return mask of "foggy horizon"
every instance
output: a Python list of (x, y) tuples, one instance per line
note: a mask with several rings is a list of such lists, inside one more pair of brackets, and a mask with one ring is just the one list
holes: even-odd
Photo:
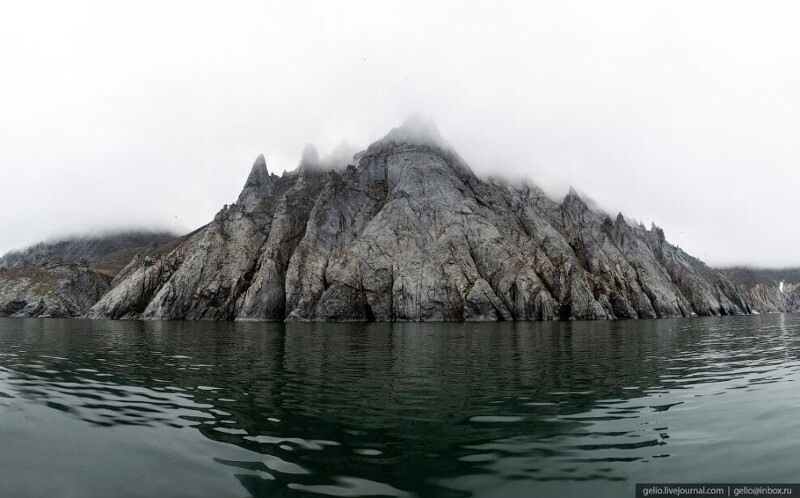
[(596, 5), (588, 2), (511, 3), (499, 8), (460, 2), (425, 3), (299, 2), (291, 4), (248, 2), (225, 7), (209, 2), (144, 3), (124, 6), (85, 1), (65, 6), (53, 1), (7, 6), (0, 22), (3, 79), (0, 83), (0, 165), (5, 188), (0, 200), (0, 254), (66, 236), (139, 229), (169, 230), (181, 236), (208, 223), (223, 205), (235, 202), (257, 155), (264, 153), (269, 171), (278, 174), (295, 169), (309, 143), (325, 158), (344, 141), (361, 151), (415, 114), (434, 120), (442, 136), (481, 178), (526, 179), (561, 200), (571, 185), (608, 214), (662, 227), (668, 241), (715, 268), (742, 265), (764, 268), (800, 267), (800, 237), (792, 208), (800, 174), (798, 71), (800, 6), (785, 2), (710, 2), (703, 5), (623, 2)]

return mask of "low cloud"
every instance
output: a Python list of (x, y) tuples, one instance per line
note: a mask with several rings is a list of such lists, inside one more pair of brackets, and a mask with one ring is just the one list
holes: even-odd
[(343, 140), (365, 147), (417, 112), (434, 118), (442, 135), (480, 176), (528, 177), (553, 197), (563, 197), (571, 184), (595, 200), (601, 209), (662, 227), (670, 241), (711, 264), (800, 265), (800, 238), (794, 209), (798, 172), (800, 121), (798, 26), (800, 7), (786, 2), (758, 3), (720, 0), (691, 5), (659, 2), (507, 2), (500, 5), (460, 2), (239, 2), (227, 6), (214, 2), (139, 2), (129, 5), (83, 1), (8, 4), (0, 21), (0, 73), (0, 182), (0, 252), (61, 235), (131, 227), (189, 231), (209, 221), (221, 206), (236, 199), (256, 155), (263, 152), (272, 173), (297, 168), (305, 144), (313, 142), (331, 167), (348, 161), (356, 147), (339, 146)]

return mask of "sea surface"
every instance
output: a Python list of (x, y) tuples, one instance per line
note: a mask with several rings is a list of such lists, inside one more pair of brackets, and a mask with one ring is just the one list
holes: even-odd
[(186, 322), (128, 322), (43, 319), (0, 319), (0, 497), (127, 497), (441, 496), (446, 497), (633, 497), (636, 482), (798, 482), (800, 474), (800, 315), (775, 314), (737, 317), (600, 322), (445, 324), (297, 324)]

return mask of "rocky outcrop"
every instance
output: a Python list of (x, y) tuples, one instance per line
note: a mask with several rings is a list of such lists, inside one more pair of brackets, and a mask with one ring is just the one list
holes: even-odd
[(74, 237), (56, 241), (39, 243), (25, 250), (7, 253), (0, 260), (0, 316), (31, 317), (76, 317), (84, 315), (111, 287), (112, 278), (136, 255), (145, 255), (174, 247), (175, 235), (166, 232), (128, 231), (95, 236)]
[(800, 312), (800, 269), (759, 269), (740, 267), (725, 269), (725, 274), (735, 285), (753, 311), (759, 313), (792, 312)]
[(0, 267), (0, 316), (27, 317), (72, 317), (84, 315), (110, 288), (111, 277), (105, 274), (93, 271), (86, 267), (78, 264), (63, 264), (58, 261), (38, 266), (19, 264), (12, 268)]
[(524, 320), (646, 318), (749, 313), (749, 305), (725, 276), (667, 242), (661, 229), (630, 225), (621, 214), (613, 218), (591, 207), (574, 189), (561, 201), (552, 200), (534, 186), (478, 178), (429, 124), (408, 123), (354, 156), (346, 167), (333, 168), (309, 149), (297, 170), (279, 177), (268, 172), (262, 155), (256, 161), (237, 202), (222, 209), (210, 224), (183, 238), (171, 251), (134, 259), (115, 280), (112, 289), (87, 313), (90, 318), (108, 318), (381, 321), (441, 320)]

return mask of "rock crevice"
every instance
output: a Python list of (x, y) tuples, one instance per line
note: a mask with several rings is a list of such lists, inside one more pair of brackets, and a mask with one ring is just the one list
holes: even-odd
[(666, 242), (662, 229), (629, 226), (620, 213), (615, 220), (590, 206), (574, 189), (560, 202), (548, 198), (536, 186), (481, 180), (429, 125), (397, 128), (359, 154), (344, 168), (324, 172), (310, 152), (296, 171), (279, 176), (269, 174), (263, 156), (259, 156), (236, 203), (223, 209), (210, 224), (187, 237), (175, 248), (149, 261), (135, 259), (106, 295), (89, 311), (89, 317), (105, 318), (379, 321), (601, 319), (745, 314), (750, 310), (742, 294), (724, 275)]

